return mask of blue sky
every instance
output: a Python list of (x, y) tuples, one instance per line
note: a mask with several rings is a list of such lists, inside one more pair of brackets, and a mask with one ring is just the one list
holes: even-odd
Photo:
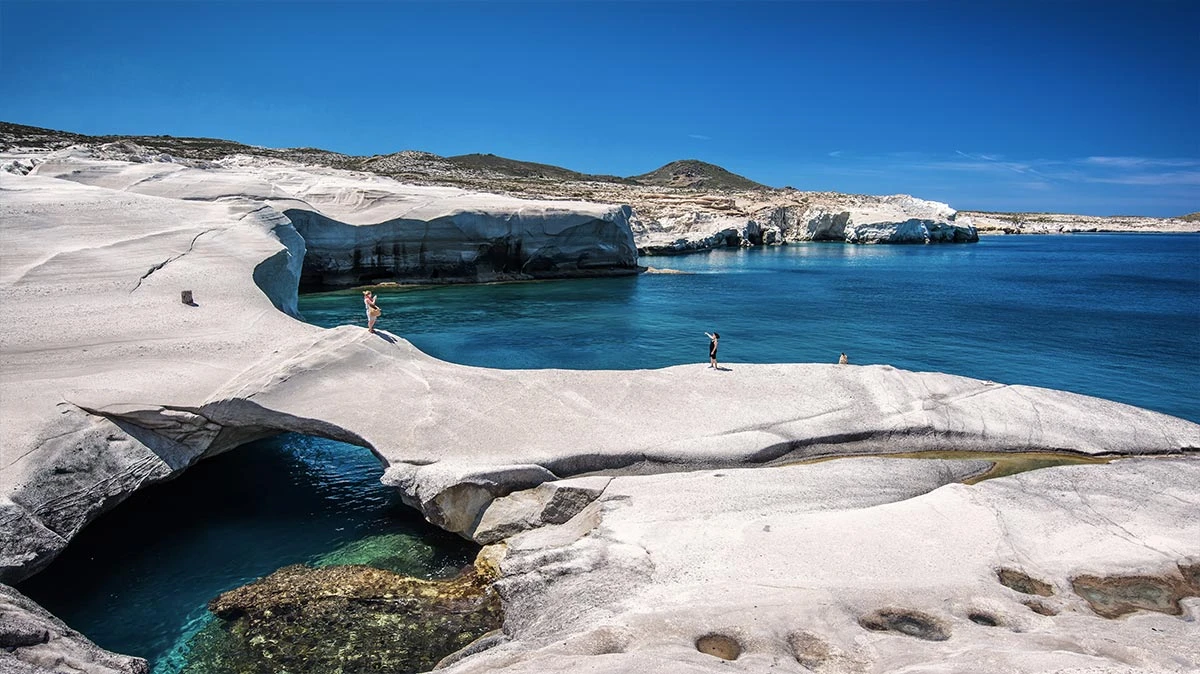
[(313, 146), (359, 155), (419, 149), (445, 155), (485, 152), (596, 173), (637, 175), (679, 158), (699, 158), (770, 185), (871, 194), (909, 193), (967, 209), (1166, 215), (1200, 211), (1200, 7), (1198, 2), (628, 2), (253, 2), (70, 3), (0, 0), (0, 120), (95, 134), (163, 134), (219, 137), (270, 147)]

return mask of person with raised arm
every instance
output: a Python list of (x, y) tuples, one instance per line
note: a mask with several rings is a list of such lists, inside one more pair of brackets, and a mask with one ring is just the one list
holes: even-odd
[(376, 303), (377, 296), (369, 290), (363, 290), (363, 297), (367, 315), (367, 325), (369, 333), (376, 333), (374, 328), (377, 318), (382, 314), (381, 310)]
[(709, 333), (705, 332), (706, 336), (708, 336), (710, 340), (709, 354), (710, 360), (710, 368), (719, 369), (718, 365), (717, 356), (719, 333)]

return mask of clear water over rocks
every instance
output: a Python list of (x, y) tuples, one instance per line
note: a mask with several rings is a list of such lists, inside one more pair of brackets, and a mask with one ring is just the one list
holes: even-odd
[[(978, 244), (955, 246), (858, 246), (816, 243), (752, 249), (722, 250), (677, 257), (642, 257), (643, 265), (686, 272), (625, 278), (468, 286), (380, 288), (381, 328), (402, 336), (433, 356), (457, 363), (500, 368), (641, 369), (707, 362), (708, 341), (703, 332), (719, 331), (721, 362), (835, 362), (844, 351), (852, 364), (886, 363), (903, 369), (943, 372), (1013, 384), (1035, 385), (1103, 397), (1200, 422), (1200, 392), (1193, 383), (1200, 377), (1200, 234), (1090, 234), (1064, 236), (986, 237)], [(317, 325), (366, 324), (358, 293), (329, 293), (303, 297), (300, 311)]]

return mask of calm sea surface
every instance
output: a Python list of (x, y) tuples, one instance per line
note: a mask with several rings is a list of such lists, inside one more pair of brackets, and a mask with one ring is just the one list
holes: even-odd
[[(382, 326), (437, 357), (459, 363), (502, 368), (650, 368), (707, 361), (707, 330), (720, 332), (722, 362), (834, 362), (843, 350), (854, 363), (887, 363), (910, 370), (934, 370), (1009, 383), (1031, 384), (1102, 396), (1200, 422), (1200, 235), (1073, 235), (987, 238), (975, 245), (909, 246), (806, 245), (643, 259), (643, 264), (685, 272), (628, 278), (385, 290), (381, 292)], [(88, 527), (50, 568), (20, 588), (105, 648), (149, 658), (158, 674), (177, 671), (187, 657), (187, 638), (208, 620), (205, 603), (217, 594), (291, 563), (369, 563), (423, 576), (445, 575), (471, 559), (472, 549), (457, 538), (432, 528), (378, 482), (383, 470), (367, 450), (320, 439), (290, 435), (246, 446), (199, 464), (174, 481), (147, 489)], [(304, 296), (300, 308), (310, 322), (327, 327), (364, 322), (360, 294), (346, 292)]]
[[(708, 341), (703, 332), (719, 332), (721, 362), (835, 362), (842, 351), (856, 364), (885, 363), (909, 370), (945, 372), (1001, 382), (1056, 388), (1113, 399), (1200, 422), (1200, 235), (1093, 235), (988, 237), (976, 245), (866, 246), (811, 244), (641, 259), (649, 266), (686, 272), (625, 278), (382, 290), (380, 327), (401, 335), (429, 354), (456, 363), (503, 368), (634, 369), (707, 362)], [(305, 296), (300, 308), (309, 321), (320, 325), (365, 324), (361, 299), (356, 291)]]

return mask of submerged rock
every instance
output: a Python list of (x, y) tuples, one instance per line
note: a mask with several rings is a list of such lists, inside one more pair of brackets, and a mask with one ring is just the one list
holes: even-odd
[(453, 579), (428, 581), (366, 566), (335, 566), (316, 568), (299, 565), (286, 567), (258, 581), (217, 596), (208, 607), (220, 618), (193, 637), (188, 666), (183, 670), (192, 674), (207, 672), (415, 672), (431, 670), (439, 660), (501, 626), (502, 616), (499, 598), (490, 585), (496, 571), (481, 554), (481, 560)]

